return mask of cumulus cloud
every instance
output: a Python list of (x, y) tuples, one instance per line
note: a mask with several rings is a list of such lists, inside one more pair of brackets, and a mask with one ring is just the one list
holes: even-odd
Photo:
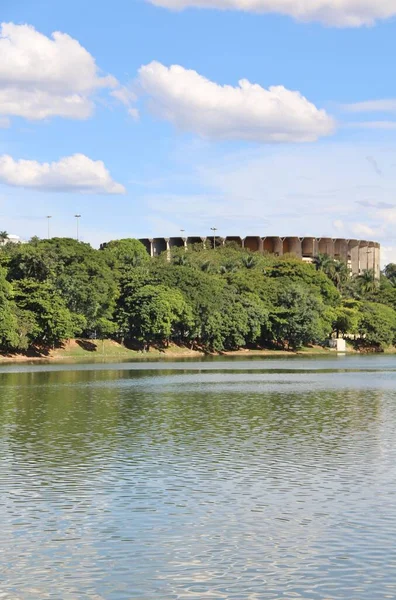
[(146, 0), (152, 4), (174, 10), (181, 10), (189, 7), (208, 8), (223, 10), (236, 10), (259, 13), (276, 13), (289, 16), (297, 20), (306, 22), (315, 21), (331, 26), (344, 27), (356, 27), (373, 25), (376, 21), (396, 16), (396, 0), (258, 0)]
[(120, 184), (113, 181), (109, 172), (102, 161), (95, 161), (82, 154), (76, 154), (61, 159), (57, 162), (47, 163), (41, 163), (31, 160), (16, 160), (8, 155), (0, 155), (0, 182), (8, 185), (36, 189), (45, 191), (72, 192), (110, 194), (125, 194), (125, 188)]
[(91, 54), (76, 40), (64, 33), (54, 32), (50, 38), (28, 25), (16, 25), (12, 23), (3, 23), (0, 27), (0, 118), (15, 116), (36, 120), (57, 116), (74, 119), (87, 119), (94, 110), (94, 96), (100, 89), (111, 89), (127, 102), (127, 92), (123, 91), (116, 79), (110, 75), (102, 76)]
[(182, 130), (192, 131), (206, 138), (217, 139), (238, 139), (262, 142), (310, 142), (333, 132), (335, 125), (333, 119), (323, 110), (319, 109), (298, 92), (289, 90), (282, 86), (274, 86), (267, 89), (243, 79), (236, 88), (229, 85), (222, 86), (205, 78), (193, 70), (187, 70), (181, 66), (174, 65), (169, 68), (157, 62), (153, 62), (140, 68), (138, 78), (141, 89), (150, 99), (150, 107), (159, 117), (169, 121)]

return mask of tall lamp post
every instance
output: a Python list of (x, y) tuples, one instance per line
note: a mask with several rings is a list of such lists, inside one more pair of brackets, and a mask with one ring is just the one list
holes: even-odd
[(187, 251), (187, 239), (185, 235), (185, 229), (181, 229), (180, 231), (181, 233), (184, 246), (184, 250)]
[(79, 241), (79, 220), (81, 217), (81, 215), (79, 214), (75, 214), (76, 222), (77, 241)]
[(217, 228), (215, 227), (211, 227), (211, 229), (213, 232), (213, 249), (217, 248), (216, 247), (216, 234)]
[(46, 217), (47, 221), (47, 234), (49, 240), (50, 238), (50, 220), (52, 217), (51, 215), (47, 215)]

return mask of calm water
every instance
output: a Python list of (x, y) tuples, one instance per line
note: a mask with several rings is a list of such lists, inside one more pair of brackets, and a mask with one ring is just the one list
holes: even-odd
[(396, 598), (396, 357), (343, 357), (327, 359), (248, 360), (65, 366), (0, 366), (0, 600), (77, 599), (107, 600), (230, 599), (371, 599)]

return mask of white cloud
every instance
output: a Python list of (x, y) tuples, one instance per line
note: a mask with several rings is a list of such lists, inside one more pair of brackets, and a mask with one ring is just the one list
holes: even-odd
[(45, 163), (29, 160), (15, 160), (9, 155), (0, 155), (0, 182), (8, 185), (49, 191), (109, 194), (125, 194), (125, 188), (120, 184), (113, 181), (107, 169), (102, 161), (95, 161), (82, 154), (61, 158), (58, 162)]
[(344, 230), (345, 226), (343, 221), (339, 219), (335, 219), (337, 220), (333, 221), (333, 226), (335, 230), (340, 232)]
[(355, 234), (359, 236), (374, 236), (378, 234), (378, 230), (374, 229), (368, 225), (363, 223), (353, 223), (351, 226), (351, 231)]
[(208, 8), (223, 10), (237, 10), (258, 13), (276, 13), (289, 16), (299, 21), (309, 22), (313, 21), (320, 22), (326, 25), (341, 27), (356, 27), (372, 25), (378, 20), (390, 18), (396, 15), (396, 0), (146, 0), (152, 4), (174, 10), (181, 10), (189, 7)]
[(130, 108), (129, 110), (128, 108), (128, 113), (134, 120), (138, 120), (139, 118), (139, 113), (138, 109), (134, 108)]
[(180, 66), (174, 65), (168, 68), (156, 61), (139, 69), (139, 83), (143, 92), (150, 97), (150, 107), (158, 116), (171, 122), (180, 129), (197, 133), (203, 137), (214, 139), (239, 139), (263, 142), (309, 142), (331, 133), (335, 126), (334, 121), (324, 110), (320, 110), (297, 91), (291, 91), (281, 86), (273, 86), (268, 89), (241, 79), (237, 88), (229, 85), (222, 86), (205, 78), (193, 70), (187, 70)]
[(380, 99), (378, 100), (366, 101), (348, 104), (343, 105), (342, 108), (347, 111), (355, 113), (374, 112), (396, 112), (396, 99)]
[(79, 42), (65, 33), (55, 32), (49, 37), (37, 31), (32, 26), (3, 23), (0, 27), (0, 117), (17, 116), (33, 120), (39, 120), (56, 116), (75, 119), (87, 119), (94, 111), (94, 96), (100, 89), (111, 89), (126, 101), (126, 94), (112, 75), (101, 75), (93, 57)]
[(369, 121), (365, 122), (359, 122), (349, 123), (347, 127), (358, 128), (368, 129), (381, 130), (392, 130), (396, 129), (396, 121)]
[(396, 209), (394, 208), (392, 209), (382, 209), (378, 211), (377, 210), (376, 216), (383, 220), (386, 224), (390, 224), (394, 225), (396, 222)]
[(386, 246), (382, 245), (381, 248), (381, 262), (383, 266), (384, 266), (390, 263), (396, 263), (396, 246)]
[(119, 100), (120, 102), (126, 106), (128, 106), (137, 99), (136, 95), (133, 91), (128, 88), (124, 86), (123, 86), (111, 92), (111, 96), (112, 96)]

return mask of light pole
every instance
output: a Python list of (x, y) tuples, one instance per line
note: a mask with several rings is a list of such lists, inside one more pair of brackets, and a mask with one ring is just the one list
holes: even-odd
[(47, 231), (48, 239), (50, 239), (50, 220), (52, 217), (51, 215), (47, 215), (46, 217), (47, 221)]
[(184, 250), (187, 251), (187, 239), (184, 234), (185, 234), (185, 229), (181, 229), (180, 231), (181, 233), (184, 246)]
[(215, 227), (211, 227), (211, 229), (213, 232), (213, 249), (217, 248), (216, 247), (216, 234), (217, 228)]
[(76, 222), (77, 240), (78, 242), (79, 240), (79, 220), (81, 217), (81, 215), (79, 214), (75, 214)]

